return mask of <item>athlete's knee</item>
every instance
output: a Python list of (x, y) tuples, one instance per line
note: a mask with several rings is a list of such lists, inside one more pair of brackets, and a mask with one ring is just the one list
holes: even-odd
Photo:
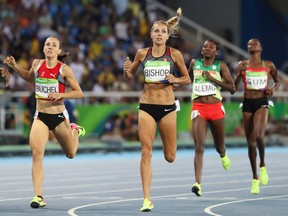
[(77, 155), (74, 153), (68, 153), (70, 154), (66, 154), (66, 157), (70, 159), (72, 159)]
[(42, 160), (44, 156), (44, 152), (36, 150), (37, 149), (32, 149), (32, 154), (33, 160), (39, 161), (37, 160)]
[(143, 159), (148, 159), (152, 157), (152, 147), (142, 145), (141, 151), (141, 155)]
[(194, 148), (195, 152), (195, 153), (199, 154), (203, 154), (205, 149), (205, 145), (203, 144), (197, 143), (199, 144), (195, 143), (195, 148), (194, 146), (195, 150)]
[(166, 161), (170, 163), (174, 162), (174, 161), (176, 157), (175, 153), (171, 153), (169, 154), (165, 154), (165, 156), (164, 156)]
[(248, 142), (248, 151), (251, 152), (256, 151), (257, 147), (256, 146), (256, 142)]
[(152, 157), (152, 149), (148, 148), (146, 148), (142, 147), (141, 153), (143, 158), (144, 157), (147, 158), (148, 157)]
[(264, 140), (263, 136), (259, 135), (257, 135), (256, 138), (257, 143), (263, 143), (264, 141)]

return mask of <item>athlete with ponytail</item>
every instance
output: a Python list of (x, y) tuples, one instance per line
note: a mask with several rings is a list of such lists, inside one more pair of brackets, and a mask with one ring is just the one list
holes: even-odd
[[(155, 207), (151, 200), (150, 191), (152, 172), (151, 164), (153, 144), (156, 133), (157, 125), (158, 127), (162, 141), (164, 156), (167, 162), (171, 163), (175, 160), (177, 144), (176, 143), (177, 136), (176, 125), (176, 108), (175, 99), (173, 91), (173, 84), (188, 84), (191, 82), (184, 60), (183, 56), (180, 51), (174, 48), (165, 46), (169, 36), (177, 35), (179, 21), (182, 14), (181, 8), (178, 8), (177, 15), (166, 21), (155, 21), (151, 29), (150, 35), (153, 43), (153, 47), (142, 48), (138, 50), (133, 61), (125, 60), (123, 68), (124, 76), (131, 80), (136, 74), (137, 70), (140, 65), (142, 66), (145, 79), (145, 85), (140, 100), (138, 119), (139, 136), (142, 148), (142, 152), (140, 166), (143, 193), (144, 197), (143, 204), (139, 211), (145, 212), (150, 211)], [(176, 75), (179, 71), (181, 75), (179, 77)]]
[[(75, 157), (78, 147), (78, 136), (81, 136), (85, 134), (84, 128), (73, 123), (70, 124), (69, 116), (64, 104), (64, 99), (78, 99), (83, 97), (83, 93), (70, 67), (64, 63), (69, 53), (62, 54), (61, 44), (58, 38), (51, 36), (45, 40), (43, 51), (45, 55), (45, 59), (36, 59), (33, 61), (31, 69), (29, 71), (22, 68), (17, 64), (13, 56), (8, 56), (3, 63), (14, 69), (25, 81), (35, 84), (36, 110), (34, 116), (34, 120), (32, 124), (29, 136), (29, 142), (32, 153), (33, 160), (32, 165), (32, 177), (35, 195), (29, 206), (33, 208), (44, 207), (46, 204), (43, 198), (42, 190), (43, 178), (43, 160), (45, 151), (45, 147), (48, 141), (49, 131), (52, 131), (66, 156), (71, 159)], [(69, 87), (70, 91), (66, 91), (66, 87)]]

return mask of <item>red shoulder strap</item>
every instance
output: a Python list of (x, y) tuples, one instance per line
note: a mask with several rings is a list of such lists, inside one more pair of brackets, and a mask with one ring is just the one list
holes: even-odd
[(170, 47), (166, 47), (166, 49), (165, 54), (170, 57), (171, 57), (171, 54)]
[(147, 52), (147, 55), (145, 56), (151, 55), (152, 51), (152, 47), (150, 47)]
[(145, 55), (145, 60), (150, 54), (151, 56), (152, 51), (152, 47), (150, 47), (147, 52), (146, 57)]

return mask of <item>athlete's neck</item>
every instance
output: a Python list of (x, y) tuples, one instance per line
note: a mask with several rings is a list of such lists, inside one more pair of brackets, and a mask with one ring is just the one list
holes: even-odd
[(209, 66), (213, 64), (215, 60), (215, 58), (203, 58), (203, 65), (205, 66)]
[(57, 58), (56, 61), (54, 58), (53, 60), (51, 59), (47, 59), (46, 57), (46, 67), (48, 68), (52, 68), (56, 66), (58, 62)]
[(156, 57), (162, 56), (165, 52), (166, 48), (166, 46), (153, 46), (152, 49), (152, 55)]
[(255, 53), (252, 55), (250, 55), (250, 57), (248, 61), (249, 63), (249, 65), (255, 65), (262, 64), (261, 55), (259, 53)]

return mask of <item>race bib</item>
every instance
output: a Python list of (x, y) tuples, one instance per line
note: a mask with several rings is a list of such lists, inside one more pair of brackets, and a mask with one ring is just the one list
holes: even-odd
[(258, 73), (252, 72), (247, 72), (246, 75), (246, 79), (247, 89), (255, 90), (259, 90), (264, 89), (267, 87), (268, 77), (266, 72), (256, 72)]
[(164, 61), (147, 61), (145, 64), (144, 70), (145, 82), (150, 83), (165, 83), (169, 82), (166, 80), (166, 75), (170, 73), (170, 62)]
[(193, 86), (193, 93), (196, 93), (194, 94), (202, 96), (209, 95), (215, 95), (216, 93), (216, 86), (211, 83), (205, 82), (201, 83), (194, 83)]
[(35, 96), (36, 98), (40, 98), (47, 99), (49, 93), (59, 93), (59, 83), (57, 79), (40, 78), (36, 78), (35, 83)]

